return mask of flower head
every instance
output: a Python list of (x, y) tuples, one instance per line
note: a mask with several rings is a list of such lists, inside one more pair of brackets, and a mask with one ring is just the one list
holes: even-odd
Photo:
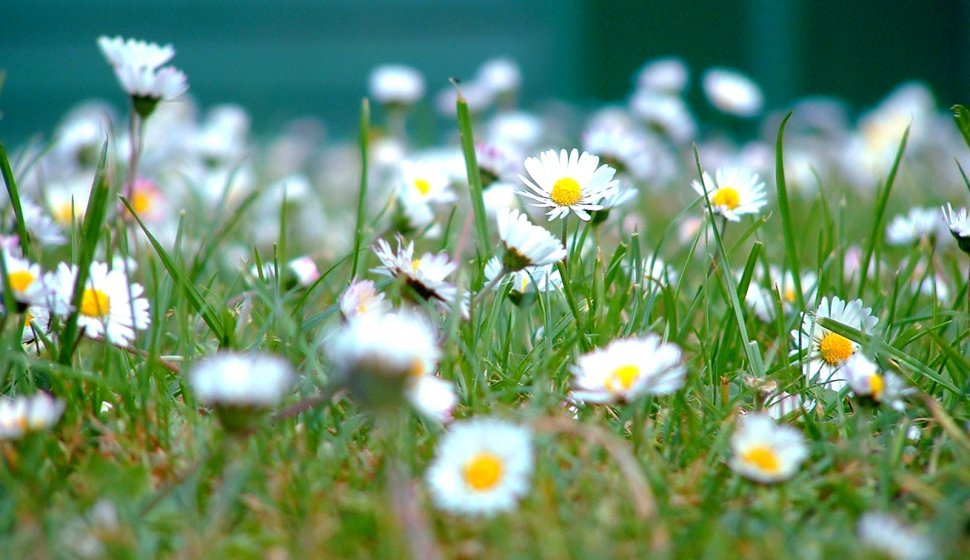
[(574, 380), (571, 396), (573, 400), (594, 403), (607, 403), (619, 401), (630, 401), (644, 394), (669, 394), (682, 387), (686, 370), (681, 363), (681, 350), (675, 345), (663, 342), (657, 335), (650, 334), (642, 338), (617, 340), (602, 348), (579, 357), (575, 366), (571, 367)]
[(426, 91), (423, 77), (416, 69), (401, 65), (383, 65), (377, 67), (370, 73), (369, 86), (371, 96), (379, 102), (386, 105), (409, 106), (420, 100)]
[(532, 200), (535, 206), (551, 209), (547, 214), (551, 220), (567, 216), (571, 211), (584, 221), (588, 221), (591, 217), (589, 212), (602, 209), (601, 200), (611, 195), (619, 185), (613, 178), (616, 170), (606, 165), (599, 165), (599, 157), (574, 149), (570, 152), (550, 150), (540, 154), (539, 158), (530, 157), (525, 160), (524, 165), (529, 177), (518, 175), (529, 190), (519, 191), (521, 195)]
[(788, 426), (779, 426), (768, 416), (761, 414), (751, 414), (744, 417), (731, 440), (733, 455), (730, 463), (732, 468), (743, 476), (762, 483), (771, 483), (783, 481), (791, 477), (808, 455), (808, 450), (803, 437), (795, 428)]
[(13, 399), (4, 397), (0, 398), (0, 440), (16, 440), (30, 432), (44, 430), (54, 425), (60, 417), (63, 412), (65, 405), (64, 401), (57, 399), (46, 393), (40, 392), (30, 396), (19, 396)]
[[(25, 259), (10, 255), (8, 251), (0, 248), (0, 256), (4, 261), (4, 265), (14, 302), (23, 305), (28, 305), (34, 303), (41, 303), (46, 296), (46, 292), (43, 280), (42, 272), (38, 264), (32, 263)], [(0, 283), (0, 296), (2, 296), (5, 283)], [(0, 306), (2, 306), (2, 297), (0, 297)]]
[(891, 245), (908, 245), (925, 238), (935, 241), (941, 239), (945, 229), (945, 225), (934, 208), (911, 208), (905, 216), (895, 216), (887, 228), (886, 240)]
[(438, 445), (436, 455), (425, 476), (433, 501), (439, 508), (458, 514), (487, 516), (514, 509), (520, 499), (528, 492), (534, 462), (530, 432), (526, 428), (496, 419), (477, 419), (454, 424)]
[(161, 46), (132, 39), (124, 40), (120, 37), (110, 38), (103, 36), (98, 39), (99, 46), (111, 65), (122, 87), (132, 98), (135, 110), (145, 119), (150, 115), (159, 101), (174, 99), (187, 90), (187, 82), (185, 74), (173, 67), (161, 67), (174, 56), (175, 52), (171, 45)]
[(359, 315), (370, 313), (381, 313), (386, 311), (387, 303), (384, 298), (384, 294), (377, 291), (373, 282), (369, 280), (356, 280), (344, 291), (339, 300), (340, 310), (345, 319), (349, 320)]
[(251, 353), (223, 352), (195, 363), (188, 374), (189, 382), (196, 396), (201, 403), (208, 405), (247, 408), (261, 408), (270, 407), (278, 403), (295, 380), (291, 366), (286, 360), (273, 355), (261, 353)]
[[(150, 324), (149, 301), (142, 295), (144, 290), (140, 284), (128, 282), (124, 269), (109, 269), (107, 263), (95, 262), (91, 264), (89, 275), (82, 294), (78, 310), (78, 324), (86, 336), (94, 338), (104, 337), (108, 342), (126, 347), (135, 337), (135, 330), (146, 330)], [(61, 263), (55, 273), (44, 278), (53, 293), (48, 303), (52, 312), (64, 316), (70, 311), (77, 271), (76, 267)]]
[(751, 117), (760, 112), (764, 103), (762, 92), (756, 83), (740, 73), (721, 68), (713, 68), (705, 72), (702, 81), (704, 93), (710, 102), (718, 109), (725, 113), (742, 117)]
[(797, 347), (808, 352), (804, 365), (804, 372), (810, 381), (823, 384), (834, 390), (839, 390), (846, 385), (844, 376), (838, 373), (847, 360), (859, 351), (859, 344), (818, 324), (818, 319), (826, 318), (869, 334), (878, 322), (878, 318), (873, 316), (870, 308), (863, 307), (862, 301), (857, 299), (847, 303), (837, 297), (833, 297), (830, 303), (829, 298), (823, 298), (814, 314), (804, 313), (801, 330), (790, 332)]
[(707, 196), (714, 213), (719, 214), (731, 221), (739, 221), (742, 215), (758, 213), (762, 207), (767, 204), (765, 185), (759, 179), (758, 175), (740, 167), (723, 167), (716, 170), (716, 183), (707, 172), (703, 172), (703, 185), (694, 179), (692, 186), (699, 195)]
[(880, 371), (879, 367), (860, 352), (847, 359), (842, 371), (848, 385), (857, 396), (870, 398), (877, 402), (887, 404), (897, 410), (903, 410), (903, 398), (912, 391), (898, 375), (889, 371)]
[(966, 253), (970, 253), (970, 215), (966, 208), (961, 208), (957, 211), (953, 211), (952, 205), (948, 204), (942, 209), (945, 221), (949, 229), (952, 236), (956, 239), (961, 250)]
[[(383, 265), (372, 270), (376, 273), (402, 280), (424, 300), (432, 300), (445, 310), (456, 304), (457, 296), (457, 287), (445, 279), (456, 270), (457, 264), (452, 261), (445, 252), (434, 254), (426, 253), (415, 259), (413, 242), (405, 243), (404, 238), (397, 236), (397, 252), (393, 251), (388, 242), (382, 239), (374, 250)], [(462, 316), (466, 315), (465, 301), (458, 302)]]
[(498, 211), (497, 218), (498, 233), (505, 250), (503, 261), (504, 266), (510, 271), (518, 271), (530, 266), (540, 266), (557, 262), (563, 260), (566, 256), (566, 251), (561, 242), (550, 234), (546, 229), (531, 223), (526, 215), (521, 213), (517, 210), (503, 210)]
[(860, 541), (868, 548), (879, 552), (894, 560), (927, 560), (935, 556), (935, 551), (932, 542), (925, 536), (902, 523), (889, 514), (875, 511), (871, 511), (864, 514), (858, 521), (857, 530)]
[(98, 40), (98, 44), (102, 52), (113, 67), (147, 68), (153, 70), (167, 63), (175, 55), (175, 51), (171, 44), (162, 46), (156, 44), (130, 38), (126, 40), (119, 36), (112, 38), (101, 36)]

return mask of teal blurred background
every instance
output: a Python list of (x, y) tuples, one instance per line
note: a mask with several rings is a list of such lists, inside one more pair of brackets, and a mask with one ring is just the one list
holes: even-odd
[(707, 67), (721, 65), (743, 70), (763, 86), (769, 107), (782, 107), (795, 97), (827, 93), (847, 99), (854, 108), (870, 105), (902, 81), (920, 78), (932, 87), (941, 106), (970, 102), (970, 1), (836, 0), (700, 0), (670, 1), (570, 0), (535, 2), (509, 0), (279, 0), (271, 3), (248, 0), (174, 0), (163, 2), (88, 0), (0, 0), (0, 67), (7, 75), (0, 97), (0, 141), (14, 146), (37, 132), (48, 136), (62, 114), (75, 102), (99, 96), (121, 107), (125, 101), (94, 40), (101, 34), (128, 36), (176, 46), (175, 65), (187, 73), (191, 92), (203, 106), (224, 102), (240, 103), (252, 112), (257, 133), (276, 130), (288, 119), (308, 115), (322, 118), (337, 136), (351, 131), (370, 68), (391, 61), (413, 65), (424, 72), (430, 94), (447, 85), (448, 76), (470, 77), (484, 60), (500, 55), (517, 59), (524, 73), (523, 100), (526, 107), (547, 98), (561, 98), (584, 104), (624, 98), (630, 90), (632, 75), (646, 60), (667, 55), (681, 56), (691, 67), (693, 96), (697, 98), (697, 75)]

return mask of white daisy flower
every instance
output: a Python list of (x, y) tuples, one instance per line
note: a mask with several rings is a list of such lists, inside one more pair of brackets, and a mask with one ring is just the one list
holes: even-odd
[(936, 556), (933, 544), (927, 537), (902, 523), (888, 513), (871, 511), (864, 514), (858, 521), (857, 528), (859, 539), (864, 546), (894, 560), (927, 560)]
[(446, 423), (451, 421), (453, 411), (458, 402), (458, 397), (455, 391), (454, 384), (432, 375), (421, 375), (409, 384), (405, 396), (415, 410), (427, 418), (439, 423)]
[(801, 433), (791, 426), (777, 425), (769, 416), (762, 414), (749, 414), (741, 419), (740, 425), (733, 435), (731, 441), (733, 454), (730, 464), (735, 471), (748, 478), (763, 483), (771, 483), (783, 481), (792, 477), (800, 465), (808, 456), (808, 449)]
[(762, 109), (764, 102), (762, 92), (756, 83), (740, 73), (721, 68), (714, 68), (706, 71), (702, 79), (703, 90), (710, 103), (722, 112), (741, 117), (750, 117), (759, 113)]
[(39, 431), (47, 429), (54, 425), (63, 413), (65, 405), (64, 401), (57, 399), (46, 393), (40, 392), (30, 396), (19, 396), (12, 399), (5, 397), (0, 397), (0, 440), (14, 440), (19, 439), (29, 432)]
[(400, 174), (398, 186), (398, 192), (401, 196), (419, 200), (429, 204), (446, 204), (454, 202), (455, 196), (450, 187), (450, 180), (447, 174), (438, 166), (427, 162), (411, 160), (405, 160), (400, 163)]
[(369, 79), (369, 85), (370, 95), (381, 104), (407, 106), (412, 105), (423, 97), (425, 90), (424, 78), (416, 69), (401, 65), (382, 65), (375, 68), (371, 73)]
[[(784, 314), (788, 314), (794, 312), (797, 296), (794, 275), (789, 271), (783, 271), (777, 267), (771, 266), (768, 270), (768, 279), (772, 289), (768, 289), (752, 280), (744, 301), (753, 309), (758, 318), (767, 323), (771, 323), (775, 320), (776, 306), (776, 298), (780, 300)], [(817, 278), (813, 272), (805, 272), (800, 275), (800, 283), (803, 294), (803, 301), (813, 300)]]
[(101, 36), (97, 41), (102, 52), (113, 67), (147, 68), (153, 70), (167, 63), (175, 55), (175, 51), (171, 44), (162, 46), (130, 38), (126, 40), (119, 36), (112, 38)]
[(672, 393), (682, 386), (686, 371), (681, 362), (681, 351), (676, 345), (663, 342), (657, 335), (649, 334), (641, 338), (616, 340), (605, 347), (580, 356), (570, 370), (574, 378), (573, 389), (570, 394), (572, 401), (595, 403), (610, 403), (620, 401), (631, 401), (642, 395), (660, 395)]
[(636, 129), (614, 125), (591, 127), (583, 135), (583, 146), (585, 150), (600, 157), (603, 162), (615, 168), (619, 174), (626, 173), (630, 176), (642, 180), (649, 179), (656, 169), (653, 160), (655, 147), (647, 135)]
[[(126, 347), (135, 337), (135, 330), (143, 330), (148, 328), (150, 321), (148, 300), (142, 296), (144, 290), (140, 284), (129, 283), (124, 271), (120, 269), (109, 270), (106, 264), (94, 261), (91, 265), (89, 276), (82, 295), (78, 312), (78, 325), (86, 336), (94, 338), (104, 337), (108, 342)], [(70, 309), (77, 271), (76, 267), (61, 263), (55, 273), (47, 275), (46, 280), (53, 293), (49, 302), (53, 312), (65, 316)]]
[(636, 76), (636, 83), (638, 88), (670, 94), (680, 94), (688, 84), (689, 78), (689, 71), (683, 60), (673, 57), (669, 57), (648, 62), (639, 70)]
[(758, 175), (740, 167), (722, 167), (717, 169), (714, 181), (707, 172), (703, 172), (703, 185), (695, 179), (691, 185), (697, 193), (702, 196), (707, 195), (714, 214), (719, 214), (731, 221), (739, 221), (742, 215), (751, 214), (757, 214), (763, 206), (767, 204), (766, 192), (764, 183), (760, 181)]
[(485, 206), (487, 217), (495, 219), (500, 211), (507, 209), (518, 209), (520, 205), (520, 200), (517, 194), (517, 186), (511, 183), (502, 181), (495, 181), (483, 193), (483, 201)]
[[(527, 268), (507, 274), (501, 281), (496, 284), (496, 289), (510, 283), (510, 298), (516, 303), (520, 303), (523, 296), (533, 296), (540, 293), (560, 291), (562, 287), (562, 279), (560, 273), (552, 264)], [(503, 266), (498, 257), (492, 257), (485, 265), (485, 281), (490, 284), (496, 277), (503, 273)]]
[(504, 147), (494, 144), (486, 144), (478, 143), (476, 147), (476, 158), (479, 168), (483, 186), (486, 191), (496, 182), (503, 182), (515, 175), (517, 164), (509, 150)]
[[(36, 303), (42, 303), (46, 298), (46, 291), (43, 279), (43, 274), (39, 265), (24, 259), (9, 255), (7, 250), (0, 249), (0, 258), (3, 258), (6, 272), (11, 289), (11, 295), (16, 302), (23, 305), (28, 305)], [(0, 283), (0, 305), (2, 307), (4, 283)]]
[(43, 245), (61, 245), (65, 244), (67, 240), (61, 227), (58, 223), (54, 221), (50, 215), (27, 197), (23, 197), (21, 200), (22, 209), (25, 225), (31, 236)]
[(634, 115), (650, 128), (668, 137), (676, 144), (682, 145), (690, 141), (695, 137), (697, 130), (697, 125), (691, 112), (684, 100), (678, 96), (645, 89), (641, 89), (634, 94), (630, 101), (630, 108)]
[(155, 183), (156, 182), (143, 178), (136, 178), (131, 190), (130, 201), (131, 205), (138, 217), (148, 224), (156, 224), (168, 218), (168, 204), (165, 196)]
[[(439, 306), (446, 310), (455, 305), (457, 297), (457, 287), (444, 279), (457, 269), (457, 264), (451, 261), (446, 252), (436, 254), (426, 253), (418, 258), (414, 258), (414, 246), (412, 241), (405, 244), (403, 237), (397, 236), (397, 252), (393, 251), (386, 240), (379, 240), (374, 252), (383, 265), (372, 270), (372, 272), (402, 280), (423, 299), (435, 301)], [(467, 312), (465, 299), (458, 303), (463, 317)]]
[[(35, 328), (49, 339), (57, 340), (51, 328), (51, 314), (49, 309), (42, 305), (31, 305), (26, 309), (25, 324), (21, 339), (22, 344), (27, 345), (39, 341), (35, 332)], [(33, 346), (32, 349), (39, 350), (39, 346)]]
[(339, 299), (340, 310), (345, 319), (349, 320), (359, 315), (370, 313), (384, 313), (387, 309), (388, 305), (384, 298), (384, 294), (377, 291), (373, 282), (369, 280), (356, 280), (346, 289)]
[(495, 58), (487, 61), (478, 69), (476, 81), (485, 87), (495, 96), (514, 94), (519, 88), (521, 84), (521, 72), (518, 65), (513, 60), (506, 58)]
[(602, 209), (601, 200), (611, 195), (619, 185), (613, 178), (616, 170), (606, 165), (599, 165), (599, 157), (574, 149), (570, 152), (550, 150), (540, 154), (539, 158), (530, 157), (525, 160), (524, 166), (530, 178), (518, 175), (529, 190), (520, 192), (521, 195), (534, 201), (535, 206), (552, 209), (547, 213), (550, 221), (567, 216), (571, 211), (584, 221), (588, 221), (591, 217), (589, 212)]
[(846, 386), (846, 382), (839, 370), (851, 356), (857, 353), (860, 348), (858, 344), (817, 324), (818, 319), (826, 318), (859, 330), (865, 333), (870, 333), (880, 319), (872, 315), (871, 308), (864, 307), (860, 298), (847, 303), (837, 297), (833, 297), (830, 303), (828, 298), (823, 298), (814, 314), (804, 313), (800, 331), (792, 330), (791, 334), (795, 344), (795, 350), (804, 350), (808, 353), (804, 359), (804, 372), (810, 382), (822, 384), (829, 388), (837, 391)]
[(155, 70), (145, 67), (135, 68), (125, 66), (116, 69), (117, 76), (124, 90), (131, 96), (137, 99), (143, 99), (150, 103), (172, 100), (184, 93), (188, 88), (186, 75), (181, 71), (173, 67), (165, 67)]
[(891, 245), (907, 245), (917, 242), (924, 237), (933, 240), (942, 240), (947, 224), (943, 222), (935, 209), (915, 207), (910, 209), (905, 216), (895, 216), (887, 228), (886, 240)]
[(518, 271), (530, 266), (540, 266), (557, 262), (562, 260), (566, 257), (567, 253), (562, 243), (547, 230), (530, 222), (527, 216), (514, 209), (512, 210), (499, 210), (497, 217), (497, 225), (498, 233), (505, 251), (503, 262), (504, 267), (510, 271)]
[(435, 505), (440, 508), (458, 514), (478, 516), (489, 516), (514, 509), (519, 501), (530, 489), (530, 481), (534, 466), (531, 431), (523, 427), (495, 419), (477, 419), (454, 424), (438, 445), (435, 459), (426, 472), (425, 478)]
[(329, 343), (329, 355), (338, 375), (344, 377), (366, 374), (388, 378), (405, 377), (419, 377), (433, 372), (441, 355), (435, 330), (429, 321), (418, 313), (404, 309), (385, 313), (369, 313), (358, 314), (337, 332)]
[(857, 353), (849, 358), (842, 368), (842, 372), (850, 389), (858, 396), (871, 398), (877, 402), (884, 403), (899, 411), (904, 409), (903, 398), (912, 391), (900, 377), (894, 373), (889, 371), (881, 372), (878, 366), (861, 353)]
[(960, 249), (964, 252), (970, 253), (970, 215), (966, 208), (961, 208), (957, 211), (954, 211), (951, 205), (947, 203), (947, 206), (942, 208), (945, 221), (953, 238), (957, 240)]
[(263, 408), (273, 406), (280, 402), (286, 392), (294, 382), (295, 376), (289, 363), (282, 358), (269, 354), (255, 353), (221, 352), (195, 363), (188, 373), (188, 380), (198, 400), (205, 405), (246, 408)]

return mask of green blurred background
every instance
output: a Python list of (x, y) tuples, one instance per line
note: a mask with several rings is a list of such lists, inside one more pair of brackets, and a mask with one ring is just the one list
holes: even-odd
[(125, 101), (94, 40), (101, 34), (129, 36), (176, 46), (174, 64), (188, 75), (191, 93), (205, 106), (223, 102), (241, 103), (253, 113), (256, 131), (273, 131), (290, 118), (308, 115), (322, 118), (338, 136), (351, 131), (370, 68), (384, 62), (407, 63), (424, 71), (430, 94), (447, 85), (448, 76), (470, 77), (484, 60), (501, 54), (519, 61), (524, 75), (523, 98), (526, 105), (554, 97), (584, 103), (623, 99), (629, 92), (633, 73), (649, 58), (680, 55), (692, 69), (692, 94), (696, 99), (697, 77), (707, 66), (722, 65), (745, 71), (763, 86), (769, 107), (782, 107), (793, 98), (813, 94), (837, 95), (859, 108), (873, 103), (902, 81), (920, 78), (932, 87), (941, 106), (970, 102), (970, 0), (813, 0), (687, 0), (679, 1), (561, 0), (553, 2), (502, 0), (279, 0), (271, 3), (248, 0), (172, 0), (165, 2), (102, 0), (0, 0), (0, 66), (7, 74), (0, 96), (0, 140), (12, 146), (39, 132), (48, 137), (61, 115), (74, 103), (90, 97), (104, 97), (120, 107)]

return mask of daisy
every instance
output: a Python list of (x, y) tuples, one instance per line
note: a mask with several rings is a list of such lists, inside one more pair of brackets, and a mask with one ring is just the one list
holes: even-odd
[(138, 217), (148, 224), (157, 223), (165, 219), (168, 214), (167, 203), (166, 198), (154, 181), (143, 178), (137, 178), (132, 187), (130, 197), (130, 201), (131, 205)]
[(153, 70), (167, 63), (175, 55), (175, 51), (171, 44), (162, 46), (130, 38), (126, 40), (119, 36), (112, 38), (101, 36), (97, 41), (102, 52), (113, 67), (149, 68)]
[(697, 131), (697, 125), (691, 112), (684, 100), (678, 96), (645, 89), (641, 89), (636, 92), (629, 102), (632, 113), (652, 130), (668, 137), (676, 144), (682, 145), (693, 139)]
[(636, 84), (638, 88), (670, 94), (680, 94), (688, 84), (689, 78), (689, 72), (685, 63), (680, 58), (670, 57), (655, 60), (647, 63), (639, 70), (636, 76)]
[[(782, 310), (786, 315), (792, 312), (797, 301), (797, 296), (794, 275), (789, 271), (784, 271), (771, 265), (768, 270), (768, 279), (772, 289), (766, 288), (754, 282), (750, 283), (745, 301), (763, 322), (770, 323), (775, 320), (776, 306), (776, 298), (781, 302)], [(800, 283), (803, 294), (803, 301), (812, 300), (814, 296), (815, 286), (817, 279), (816, 274), (809, 272), (805, 272), (800, 275)]]
[(52, 219), (52, 217), (38, 205), (33, 203), (28, 197), (23, 197), (21, 200), (22, 209), (25, 225), (32, 238), (44, 245), (62, 245), (68, 242), (59, 224)]
[(770, 417), (763, 414), (749, 414), (742, 419), (739, 427), (732, 436), (731, 442), (733, 454), (730, 465), (738, 473), (753, 480), (764, 483), (780, 482), (792, 477), (799, 466), (808, 456), (808, 449), (801, 433), (793, 427), (776, 425)]
[(927, 238), (933, 241), (941, 239), (946, 225), (941, 221), (938, 213), (932, 208), (911, 208), (905, 216), (895, 216), (887, 228), (886, 240), (891, 245), (907, 245), (917, 242), (923, 238)]
[[(27, 345), (40, 340), (35, 331), (42, 333), (50, 340), (56, 340), (56, 337), (52, 331), (50, 310), (46, 307), (42, 305), (30, 305), (26, 310), (24, 328), (21, 339), (22, 344)], [(35, 350), (39, 350), (39, 345), (31, 346)]]
[(198, 400), (205, 405), (245, 408), (260, 408), (269, 407), (278, 404), (294, 381), (294, 376), (290, 364), (282, 358), (270, 354), (256, 353), (221, 352), (195, 363), (188, 373), (188, 380)]
[(737, 72), (720, 68), (715, 68), (707, 70), (702, 79), (703, 90), (710, 103), (722, 112), (741, 117), (752, 117), (761, 111), (764, 101), (761, 90), (752, 80)]
[(847, 383), (850, 388), (857, 396), (870, 398), (880, 403), (884, 403), (899, 411), (903, 410), (904, 406), (903, 401), (904, 397), (912, 391), (899, 376), (889, 371), (880, 372), (879, 367), (862, 354), (858, 353), (848, 359), (844, 365), (842, 370)]
[(844, 378), (838, 371), (848, 359), (858, 352), (860, 348), (858, 344), (817, 324), (817, 319), (826, 318), (869, 334), (880, 319), (873, 316), (870, 308), (864, 307), (861, 300), (857, 299), (847, 303), (837, 297), (833, 297), (830, 304), (829, 298), (823, 298), (814, 314), (805, 312), (800, 331), (790, 331), (797, 349), (805, 350), (807, 354), (804, 364), (804, 373), (811, 382), (823, 384), (834, 390), (840, 390), (847, 385)]
[[(393, 251), (386, 240), (379, 240), (374, 252), (383, 265), (373, 269), (372, 272), (402, 280), (423, 299), (434, 301), (446, 310), (457, 302), (457, 287), (444, 279), (457, 269), (457, 264), (451, 261), (446, 252), (436, 254), (426, 253), (415, 259), (413, 242), (405, 243), (403, 237), (397, 236), (397, 252)], [(464, 300), (458, 304), (463, 316), (466, 312)]]
[(506, 148), (495, 144), (476, 144), (476, 160), (478, 164), (483, 187), (487, 191), (495, 182), (502, 182), (514, 176), (516, 167), (516, 163), (512, 156)]
[(356, 280), (346, 289), (339, 299), (339, 307), (344, 318), (349, 320), (359, 315), (370, 313), (381, 313), (385, 311), (388, 305), (384, 298), (384, 294), (377, 291), (373, 282), (369, 280)]
[(653, 153), (655, 148), (646, 134), (634, 128), (612, 125), (591, 127), (583, 135), (583, 146), (585, 150), (600, 157), (603, 162), (615, 168), (619, 174), (626, 173), (630, 176), (642, 180), (649, 178), (654, 172)]
[(172, 66), (161, 67), (174, 56), (175, 52), (171, 45), (160, 47), (155, 44), (129, 39), (125, 41), (120, 37), (110, 38), (103, 36), (98, 39), (99, 46), (111, 65), (123, 89), (131, 96), (135, 109), (143, 118), (147, 118), (154, 110), (159, 101), (174, 99), (187, 90), (186, 75)]
[(426, 162), (405, 160), (400, 163), (400, 173), (398, 187), (398, 194), (430, 204), (447, 204), (455, 201), (455, 196), (450, 187), (450, 178), (437, 166)]
[[(14, 301), (23, 306), (41, 302), (47, 297), (41, 269), (38, 264), (29, 262), (28, 260), (9, 255), (8, 251), (0, 249), (0, 256), (4, 261), (4, 265), (11, 291), (11, 295)], [(2, 292), (5, 284), (0, 283), (0, 305), (2, 305)]]
[(539, 158), (530, 157), (525, 160), (524, 166), (530, 178), (518, 175), (529, 190), (520, 192), (521, 195), (534, 201), (535, 206), (552, 209), (547, 213), (550, 221), (567, 216), (571, 210), (582, 220), (587, 221), (591, 218), (589, 211), (602, 209), (601, 200), (609, 196), (619, 186), (613, 178), (616, 170), (606, 165), (599, 166), (599, 157), (574, 149), (570, 152), (550, 150), (540, 154)]
[(960, 248), (963, 252), (970, 253), (970, 216), (966, 208), (961, 208), (957, 211), (953, 211), (952, 205), (948, 204), (942, 209), (946, 224), (948, 227), (952, 236), (956, 239)]
[(422, 415), (431, 420), (440, 423), (449, 423), (452, 419), (453, 410), (459, 401), (453, 384), (433, 375), (422, 375), (408, 384), (405, 395), (412, 407)]
[(762, 207), (767, 204), (765, 185), (759, 179), (758, 175), (740, 167), (722, 167), (717, 169), (715, 182), (707, 172), (703, 172), (703, 185), (695, 179), (691, 185), (699, 195), (707, 195), (713, 212), (731, 221), (739, 221), (741, 215), (758, 213)]
[(369, 78), (369, 88), (371, 96), (383, 105), (407, 106), (412, 105), (423, 97), (425, 89), (424, 79), (416, 69), (401, 65), (380, 65), (372, 71)]
[(682, 386), (686, 371), (681, 362), (681, 351), (676, 345), (664, 342), (656, 335), (650, 334), (640, 338), (616, 340), (604, 348), (598, 349), (579, 357), (576, 364), (570, 368), (574, 379), (571, 397), (574, 401), (594, 403), (610, 403), (620, 401), (630, 401), (644, 394), (659, 395), (672, 393)]
[(518, 90), (521, 84), (521, 73), (519, 67), (513, 60), (506, 58), (495, 58), (484, 62), (477, 72), (476, 82), (480, 83), (491, 92), (493, 96), (514, 95)]
[[(106, 264), (94, 261), (91, 266), (78, 311), (78, 325), (87, 336), (94, 338), (104, 337), (107, 341), (120, 346), (127, 346), (135, 337), (135, 330), (147, 329), (150, 321), (148, 300), (142, 296), (144, 291), (141, 285), (136, 283), (130, 285), (123, 269), (110, 270)], [(77, 271), (76, 267), (61, 263), (55, 273), (46, 277), (53, 294), (50, 300), (52, 311), (63, 316), (70, 310)]]
[(19, 439), (29, 432), (39, 431), (47, 429), (54, 425), (63, 413), (65, 406), (64, 400), (56, 399), (46, 393), (40, 392), (30, 396), (21, 396), (11, 399), (7, 397), (0, 397), (0, 440), (14, 440)]
[(370, 404), (381, 405), (399, 402), (402, 395), (414, 380), (434, 372), (441, 354), (434, 327), (422, 316), (407, 309), (384, 313), (366, 313), (357, 315), (337, 331), (328, 342), (328, 353), (338, 382), (347, 384), (357, 397)]
[(778, 420), (785, 416), (793, 413), (802, 411), (807, 412), (814, 410), (816, 402), (810, 399), (803, 399), (799, 394), (792, 394), (782, 391), (767, 397), (765, 405), (765, 413), (773, 419)]
[(567, 254), (565, 249), (561, 242), (550, 234), (546, 229), (531, 223), (526, 215), (521, 213), (517, 210), (499, 210), (497, 217), (497, 225), (498, 233), (505, 251), (503, 262), (504, 267), (509, 271), (518, 271), (530, 266), (540, 266), (557, 262), (563, 260)]
[(858, 521), (857, 528), (859, 539), (863, 545), (872, 550), (877, 551), (894, 560), (927, 560), (936, 556), (936, 552), (932, 543), (926, 536), (905, 525), (887, 513), (871, 511), (864, 514)]
[(489, 516), (514, 509), (519, 501), (529, 490), (534, 461), (530, 431), (526, 428), (499, 420), (488, 418), (455, 423), (437, 446), (436, 457), (424, 475), (436, 507), (458, 514), (477, 516)]

